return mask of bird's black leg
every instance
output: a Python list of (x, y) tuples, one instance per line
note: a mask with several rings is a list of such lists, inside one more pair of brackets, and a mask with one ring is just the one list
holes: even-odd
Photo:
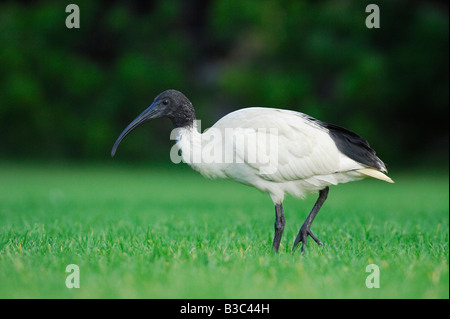
[(276, 218), (275, 221), (275, 234), (273, 244), (273, 248), (277, 253), (279, 248), (285, 224), (285, 219), (283, 211), (282, 204), (276, 204), (275, 207)]
[(316, 202), (314, 206), (304, 223), (300, 229), (298, 234), (295, 240), (292, 250), (294, 250), (299, 243), (303, 241), (301, 252), (303, 253), (305, 249), (307, 243), (307, 239), (308, 235), (312, 237), (318, 245), (323, 245), (323, 243), (315, 237), (313, 233), (311, 232), (310, 227), (313, 221), (321, 207), (325, 201), (327, 197), (329, 191), (329, 187), (327, 187), (319, 192), (319, 197)]

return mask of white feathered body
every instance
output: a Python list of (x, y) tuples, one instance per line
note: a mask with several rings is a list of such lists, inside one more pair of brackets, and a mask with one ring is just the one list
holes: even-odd
[[(229, 178), (244, 184), (253, 186), (262, 191), (269, 193), (275, 204), (282, 203), (286, 193), (298, 197), (303, 197), (307, 194), (317, 192), (330, 185), (358, 180), (369, 176), (392, 182), (382, 171), (357, 162), (340, 151), (331, 137), (328, 130), (310, 117), (300, 112), (279, 109), (254, 107), (242, 109), (231, 113), (222, 118), (208, 130), (203, 133), (198, 132), (197, 125), (178, 129), (177, 136), (177, 145), (180, 150), (184, 161), (188, 163), (193, 169), (210, 178)], [(220, 151), (222, 160), (218, 161), (205, 160), (193, 161), (193, 154), (211, 154), (212, 150)], [(237, 143), (235, 139), (225, 138), (231, 130), (235, 136), (253, 143)], [(269, 152), (276, 157), (270, 170), (266, 169), (269, 165), (267, 161)], [(224, 160), (225, 154), (229, 155), (232, 150), (232, 161)]]

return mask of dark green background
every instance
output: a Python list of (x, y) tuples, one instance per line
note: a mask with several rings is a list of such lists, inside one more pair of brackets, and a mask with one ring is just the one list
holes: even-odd
[[(174, 88), (182, 91), (192, 100), (204, 129), (229, 112), (246, 106), (271, 106), (298, 110), (320, 119), (346, 127), (366, 137), (382, 159), (389, 164), (409, 166), (448, 165), (448, 118), (449, 112), (448, 65), (448, 3), (435, 1), (376, 1), (381, 10), (381, 29), (367, 29), (365, 25), (367, 1), (257, 1), (242, 0), (238, 1), (77, 1), (81, 15), (81, 29), (67, 29), (65, 25), (67, 1), (33, 1), (1, 2), (0, 7), (0, 159), (51, 160), (83, 160), (110, 161), (109, 154), (112, 144), (125, 126), (144, 109), (149, 106), (156, 95), (165, 89)], [(119, 148), (117, 161), (168, 161), (171, 144), (169, 137), (171, 126), (169, 120), (161, 120), (147, 125), (133, 133)]]

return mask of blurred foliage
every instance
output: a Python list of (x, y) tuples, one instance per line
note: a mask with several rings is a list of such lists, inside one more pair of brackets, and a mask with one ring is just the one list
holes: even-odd
[[(365, 25), (367, 1), (294, 1), (242, 0), (229, 1), (77, 1), (81, 15), (80, 29), (66, 29), (65, 24), (67, 3), (59, 1), (37, 1), (1, 2), (0, 8), (0, 158), (106, 159), (114, 141), (129, 122), (150, 104), (158, 93), (171, 87), (185, 93), (192, 101), (205, 128), (230, 111), (247, 106), (272, 106), (298, 110), (323, 120), (349, 128), (366, 137), (384, 160), (389, 163), (419, 164), (423, 162), (448, 164), (448, 69), (448, 2), (418, 1), (377, 1), (381, 14), (381, 29), (367, 29)], [(138, 130), (121, 145), (118, 155), (123, 159), (168, 159), (172, 142), (169, 138), (170, 122), (161, 120), (147, 125), (147, 129)]]

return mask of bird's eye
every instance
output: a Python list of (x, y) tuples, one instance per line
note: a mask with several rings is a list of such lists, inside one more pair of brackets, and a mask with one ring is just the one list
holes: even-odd
[(162, 101), (163, 105), (168, 105), (169, 103), (170, 102), (166, 99)]

